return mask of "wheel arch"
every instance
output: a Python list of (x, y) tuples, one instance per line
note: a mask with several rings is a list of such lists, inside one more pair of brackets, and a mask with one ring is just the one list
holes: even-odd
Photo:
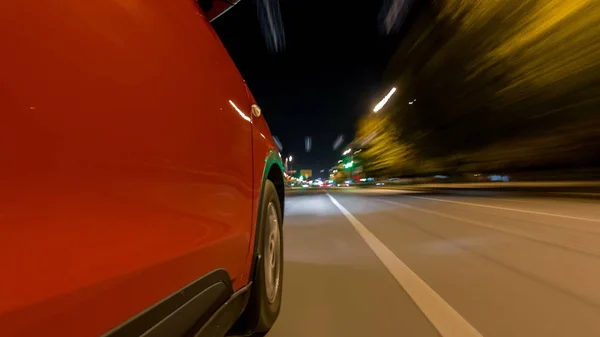
[[(271, 181), (275, 186), (280, 204), (281, 208), (282, 216), (282, 220), (283, 222), (283, 217), (285, 205), (284, 200), (285, 202), (285, 192), (284, 177), (283, 172), (281, 167), (275, 163), (273, 163), (268, 170), (267, 179)], [(263, 186), (264, 188), (264, 181)]]
[(279, 153), (274, 150), (270, 150), (264, 161), (265, 163), (263, 170), (260, 188), (260, 193), (256, 209), (254, 232), (254, 241), (252, 249), (252, 258), (250, 274), (251, 279), (253, 279), (255, 270), (255, 266), (257, 258), (256, 254), (259, 241), (258, 243), (257, 237), (261, 230), (262, 207), (264, 196), (265, 185), (268, 180), (272, 181), (276, 189), (281, 208), (281, 222), (283, 225), (285, 196), (284, 185), (284, 167)]
[[(262, 177), (256, 210), (255, 223), (253, 234), (254, 238), (251, 252), (252, 256), (250, 264), (249, 281), (254, 280), (257, 268), (257, 264), (260, 263), (261, 257), (259, 250), (259, 236), (261, 235), (263, 223), (262, 219), (263, 215), (262, 205), (265, 197), (265, 186), (267, 181), (271, 181), (275, 187), (277, 198), (281, 207), (281, 224), (283, 226), (285, 193), (284, 178), (284, 166), (278, 153), (274, 150), (270, 150), (264, 161)], [(250, 311), (246, 306), (239, 319), (230, 331), (228, 335), (246, 335), (255, 328), (257, 321), (257, 317), (254, 312)], [(250, 302), (254, 295), (252, 289), (250, 292)]]

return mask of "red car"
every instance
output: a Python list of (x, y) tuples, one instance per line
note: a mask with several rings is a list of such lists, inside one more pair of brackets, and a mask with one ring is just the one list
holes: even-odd
[(91, 0), (27, 1), (7, 0), (0, 3), (0, 65), (0, 269), (0, 336), (111, 336), (221, 336), (227, 334), (264, 335), (279, 314), (282, 286), (283, 165), (267, 124), (241, 76), (211, 26), (210, 19), (225, 9), (220, 2), (205, 13), (194, 0)]

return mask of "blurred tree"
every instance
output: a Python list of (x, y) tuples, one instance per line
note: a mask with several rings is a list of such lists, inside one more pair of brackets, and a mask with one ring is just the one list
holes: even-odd
[(381, 113), (377, 114), (370, 113), (364, 116), (359, 120), (357, 133), (355, 141), (360, 145), (360, 156), (364, 171), (369, 176), (373, 176), (377, 177), (401, 174), (403, 169), (407, 166), (410, 154), (410, 148), (405, 144), (400, 143), (398, 139), (399, 134), (397, 128), (393, 122), (393, 115)]
[(600, 7), (591, 0), (507, 0), (501, 1), (442, 0), (434, 2), (420, 13), (390, 62), (387, 72), (388, 79), (398, 88), (398, 93), (385, 109), (394, 116), (396, 129), (401, 129), (400, 144), (410, 144), (413, 154), (412, 169), (417, 172), (442, 170), (446, 171), (520, 169), (530, 167), (572, 165), (600, 165), (600, 135), (598, 128), (600, 117), (597, 112), (600, 107), (600, 34), (596, 34), (600, 21)]
[(344, 168), (344, 164), (343, 162), (337, 164), (335, 169), (334, 176), (334, 180), (336, 184), (341, 184), (350, 179), (350, 172)]

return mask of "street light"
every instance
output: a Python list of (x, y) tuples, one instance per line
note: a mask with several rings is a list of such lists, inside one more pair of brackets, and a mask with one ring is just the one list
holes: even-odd
[(289, 157), (289, 161), (292, 162), (292, 158), (293, 159), (291, 155)]
[(344, 154), (342, 155), (345, 155), (351, 152), (352, 149), (348, 149), (342, 153)]
[(376, 113), (383, 108), (386, 103), (387, 103), (391, 96), (395, 93), (397, 89), (395, 87), (390, 90), (390, 91), (375, 107), (373, 110), (374, 113)]

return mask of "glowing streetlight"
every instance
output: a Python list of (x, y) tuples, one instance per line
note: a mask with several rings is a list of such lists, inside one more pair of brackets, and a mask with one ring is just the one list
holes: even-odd
[(284, 166), (286, 171), (290, 170), (291, 172), (291, 167), (292, 157), (290, 154), (290, 156), (285, 158), (285, 162)]
[(347, 150), (343, 152), (343, 155), (345, 155), (351, 152), (351, 149), (347, 149)]
[(380, 110), (381, 110), (391, 97), (396, 91), (397, 90), (395, 87), (390, 90), (390, 91), (375, 107), (373, 110), (374, 113), (376, 113)]

